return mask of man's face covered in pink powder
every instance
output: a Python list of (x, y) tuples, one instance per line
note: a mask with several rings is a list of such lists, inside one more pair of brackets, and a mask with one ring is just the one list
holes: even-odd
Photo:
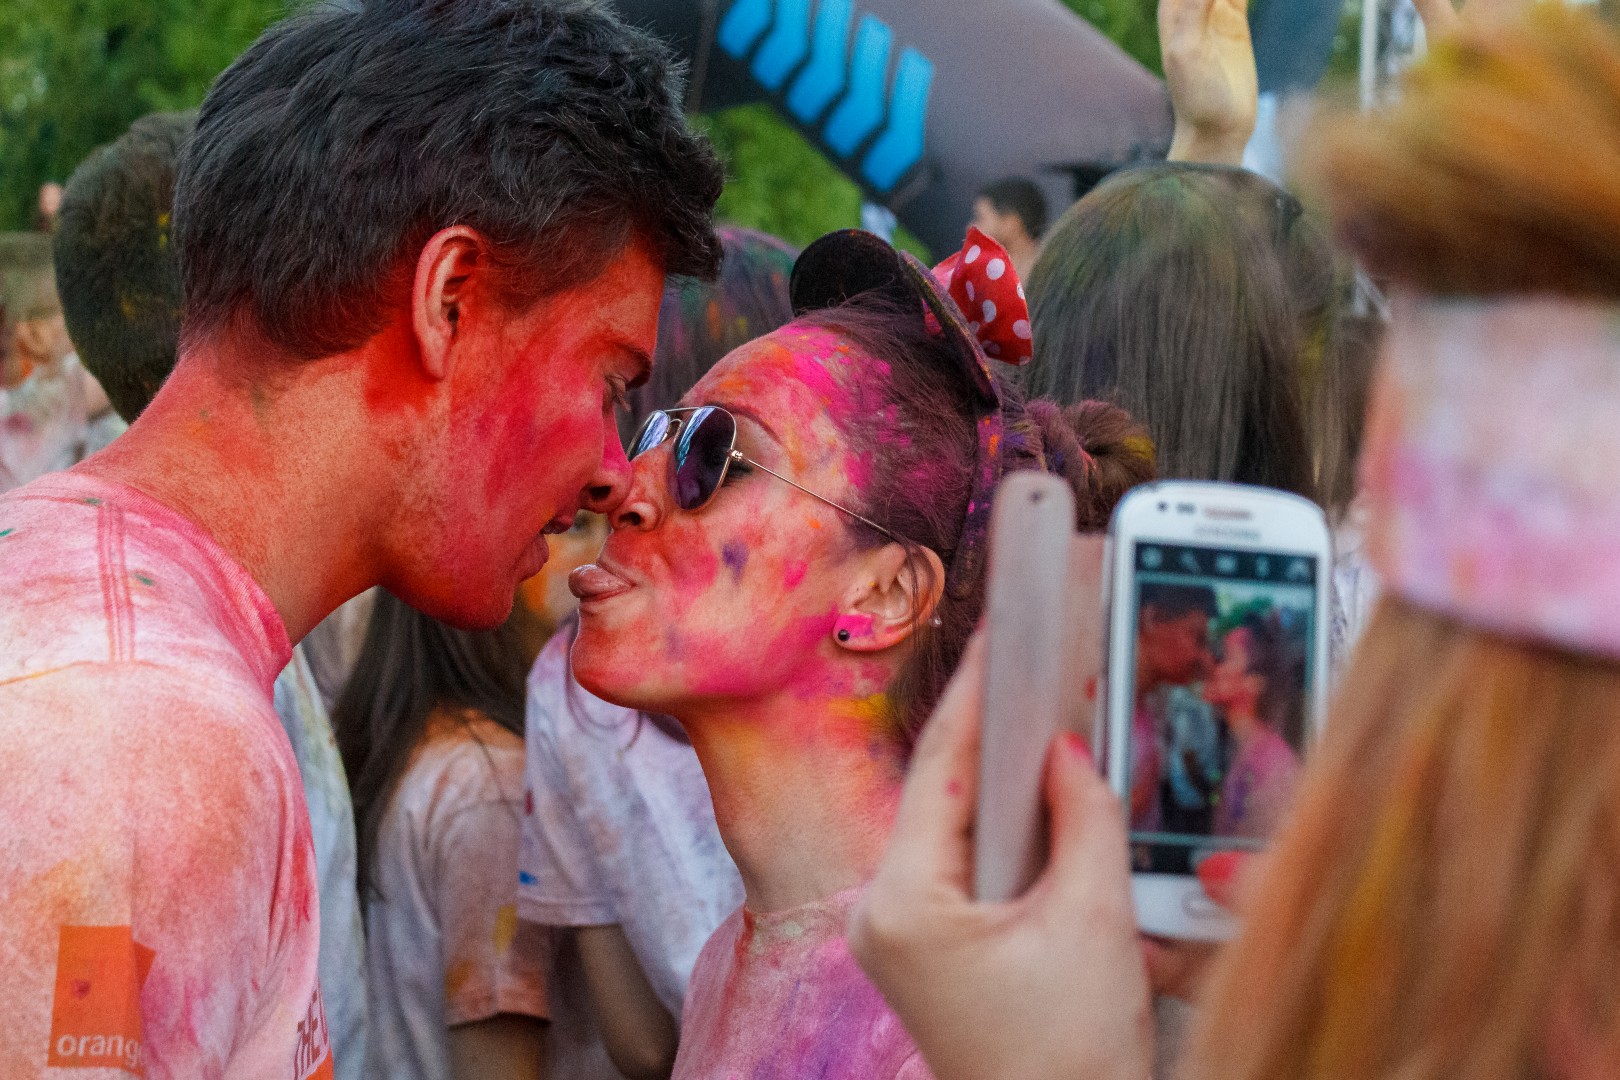
[[(841, 607), (865, 582), (864, 558), (881, 539), (837, 509), (774, 477), (736, 461), (712, 502), (690, 513), (673, 502), (673, 439), (634, 460), (629, 494), (612, 518), (614, 530), (584, 583), (580, 633), (573, 655), (576, 676), (592, 692), (626, 706), (680, 715), (684, 705), (787, 695), (811, 699), (886, 683), (894, 659), (854, 658), (833, 643)], [(681, 404), (723, 406), (737, 418), (737, 448), (743, 455), (859, 513), (869, 475), (868, 457), (842, 433), (841, 422), (855, 414), (866, 382), (887, 377), (887, 367), (832, 331), (795, 323), (732, 352), (686, 395)]]
[(367, 399), (375, 417), (415, 416), (411, 431), (429, 433), (400, 453), (412, 460), (412, 500), (400, 508), (401, 534), (389, 537), (391, 578), (382, 583), (415, 607), (459, 625), (493, 625), (507, 616), (517, 584), (539, 572), (547, 556), (545, 531), (565, 531), (584, 502), (599, 510), (624, 490), (629, 470), (615, 429), (615, 403), (626, 387), (643, 377), (655, 342), (663, 268), (638, 244), (632, 244), (596, 279), (515, 312), (496, 300), (465, 304), (447, 387), (427, 387), (409, 371), (378, 373)]

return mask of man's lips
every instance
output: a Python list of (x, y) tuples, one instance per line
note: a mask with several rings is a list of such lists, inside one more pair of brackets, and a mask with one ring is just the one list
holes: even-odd
[(631, 583), (617, 573), (599, 563), (589, 563), (579, 567), (570, 573), (568, 583), (570, 590), (582, 603), (594, 600), (600, 600), (623, 593), (632, 587)]
[(574, 514), (556, 516), (532, 539), (519, 563), (520, 580), (526, 580), (539, 573), (549, 559), (549, 544), (546, 537), (568, 531), (573, 526)]

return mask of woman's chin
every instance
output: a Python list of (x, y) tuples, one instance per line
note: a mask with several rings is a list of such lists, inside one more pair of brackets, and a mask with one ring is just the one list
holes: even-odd
[(579, 685), (595, 696), (614, 705), (645, 711), (656, 711), (656, 704), (648, 702), (645, 690), (645, 673), (635, 657), (626, 654), (609, 641), (601, 640), (605, 635), (591, 635), (582, 620), (581, 631), (574, 645), (571, 660), (572, 672)]

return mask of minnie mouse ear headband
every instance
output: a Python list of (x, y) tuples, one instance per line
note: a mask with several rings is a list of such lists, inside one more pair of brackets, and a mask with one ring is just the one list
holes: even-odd
[(788, 290), (795, 315), (837, 306), (864, 294), (877, 294), (904, 310), (917, 310), (932, 332), (945, 340), (959, 373), (974, 390), (979, 406), (977, 468), (962, 537), (948, 573), (947, 588), (957, 597), (971, 592), (983, 560), (992, 496), (1002, 476), (1001, 451), (1006, 434), (1001, 415), (1001, 399), (991, 365), (992, 358), (1018, 366), (1031, 358), (1031, 333), (1024, 293), (1005, 251), (976, 228), (970, 228), (963, 248), (931, 271), (913, 256), (862, 230), (842, 230), (822, 237), (805, 248), (794, 267)]
[(1392, 322), (1373, 393), (1362, 463), (1363, 489), (1369, 512), (1367, 549), (1387, 588), (1421, 606), (1494, 632), (1546, 641), (1569, 649), (1620, 658), (1620, 306), (1546, 298), (1466, 301), (1397, 294), (1392, 299)]

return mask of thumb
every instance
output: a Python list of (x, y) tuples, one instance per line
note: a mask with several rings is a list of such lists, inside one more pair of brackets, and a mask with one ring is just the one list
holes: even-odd
[(1052, 857), (1048, 872), (1061, 899), (1073, 903), (1103, 904), (1124, 914), (1128, 925), (1134, 925), (1130, 898), (1129, 857), (1124, 818), (1120, 803), (1097, 770), (1083, 739), (1072, 731), (1058, 735), (1049, 750), (1045, 792), (1051, 821)]

